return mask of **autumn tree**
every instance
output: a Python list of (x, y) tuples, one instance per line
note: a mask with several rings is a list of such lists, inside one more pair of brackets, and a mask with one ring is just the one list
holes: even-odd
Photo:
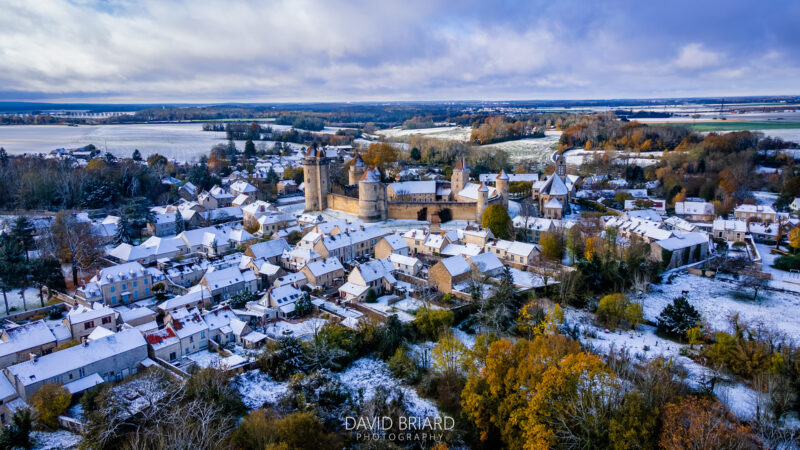
[(58, 428), (58, 418), (69, 406), (71, 399), (71, 395), (67, 389), (56, 383), (48, 383), (41, 386), (40, 389), (31, 396), (30, 401), (31, 406), (37, 411), (39, 422), (52, 428)]
[(102, 248), (97, 238), (92, 232), (91, 223), (78, 221), (72, 211), (62, 210), (57, 213), (51, 227), (54, 246), (61, 261), (70, 265), (72, 269), (73, 286), (78, 286), (78, 268), (87, 268), (103, 257)]
[(378, 168), (383, 173), (397, 161), (399, 157), (398, 150), (393, 146), (387, 143), (382, 142), (380, 143), (375, 143), (370, 145), (366, 152), (361, 155), (365, 163), (372, 167)]
[(490, 229), (495, 237), (499, 239), (508, 239), (511, 233), (512, 223), (507, 211), (501, 205), (495, 204), (496, 205), (491, 205), (483, 212), (481, 227)]
[(789, 236), (789, 244), (793, 251), (793, 252), (797, 252), (800, 247), (800, 227), (795, 227), (790, 231)]
[(453, 312), (441, 309), (434, 309), (426, 306), (419, 309), (413, 322), (414, 328), (420, 338), (425, 339), (434, 340), (438, 339), (440, 335), (452, 325), (454, 316)]
[(633, 329), (644, 321), (643, 314), (642, 305), (638, 303), (632, 302), (623, 294), (617, 293), (604, 296), (600, 301), (596, 312), (599, 321), (612, 330), (619, 326), (622, 321), (626, 322)]
[(563, 240), (560, 234), (551, 232), (545, 232), (541, 234), (539, 241), (541, 248), (542, 255), (551, 260), (559, 261), (562, 259), (564, 251), (564, 245)]
[(663, 422), (662, 431), (659, 441), (660, 447), (669, 450), (676, 450), (689, 448), (700, 449), (759, 449), (763, 447), (747, 426), (741, 425), (731, 418), (718, 401), (709, 398), (689, 397), (677, 404), (673, 403), (665, 405), (662, 418)]

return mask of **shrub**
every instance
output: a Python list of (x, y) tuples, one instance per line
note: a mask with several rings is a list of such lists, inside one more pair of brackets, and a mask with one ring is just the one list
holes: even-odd
[(506, 210), (501, 205), (495, 204), (496, 205), (491, 205), (484, 211), (481, 222), (482, 227), (490, 229), (495, 237), (499, 239), (506, 239), (510, 236), (510, 232), (512, 228), (511, 220)]
[(420, 338), (430, 340), (437, 340), (442, 331), (452, 326), (454, 318), (453, 312), (439, 309), (425, 308), (421, 308), (417, 313), (416, 317), (413, 323), (415, 330)]
[(30, 404), (38, 413), (38, 421), (43, 424), (54, 429), (58, 427), (58, 416), (62, 414), (69, 406), (71, 399), (71, 394), (59, 384), (49, 383), (44, 385), (30, 398)]
[(607, 295), (600, 300), (596, 313), (599, 321), (609, 328), (614, 329), (619, 326), (622, 321), (627, 322), (632, 329), (643, 322), (642, 308), (639, 304), (632, 302), (622, 293), (613, 294)]
[(417, 362), (404, 347), (399, 347), (395, 352), (395, 354), (389, 359), (388, 364), (389, 369), (394, 377), (401, 379), (409, 383), (415, 383), (420, 375), (420, 371)]
[(674, 299), (672, 304), (666, 306), (657, 319), (658, 323), (657, 328), (658, 332), (677, 339), (682, 339), (686, 334), (688, 330), (695, 327), (700, 323), (701, 317), (700, 313), (683, 297), (678, 297)]
[(779, 257), (775, 259), (773, 266), (777, 269), (786, 271), (795, 270), (800, 270), (800, 256), (792, 255), (785, 255)]
[(0, 433), (0, 448), (5, 449), (30, 448), (31, 444), (29, 434), (31, 430), (31, 410), (26, 408), (18, 410), (13, 414), (11, 424), (3, 427)]
[(377, 299), (377, 295), (375, 291), (371, 288), (367, 291), (365, 298), (365, 302), (368, 303), (376, 303)]

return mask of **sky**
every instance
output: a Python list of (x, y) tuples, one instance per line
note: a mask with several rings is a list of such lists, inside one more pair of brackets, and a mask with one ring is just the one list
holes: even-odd
[(122, 102), (244, 102), (516, 100), (646, 98), (800, 94), (800, 39), (796, 33), (800, 17), (800, 2), (785, 0), (556, 1), (322, 0), (252, 1), (175, 0), (103, 1), (7, 0), (0, 3), (0, 101)]

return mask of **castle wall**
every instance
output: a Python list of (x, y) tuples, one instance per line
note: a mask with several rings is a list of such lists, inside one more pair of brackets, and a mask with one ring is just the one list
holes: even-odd
[(418, 216), (418, 212), (424, 208), (427, 208), (425, 220), (430, 221), (432, 216), (437, 214), (441, 209), (451, 209), (453, 220), (464, 220), (475, 221), (477, 202), (389, 202), (388, 207), (388, 218), (393, 219), (417, 220)]
[(353, 214), (359, 214), (359, 207), (358, 198), (348, 197), (331, 193), (327, 193), (327, 199), (328, 207), (335, 210)]

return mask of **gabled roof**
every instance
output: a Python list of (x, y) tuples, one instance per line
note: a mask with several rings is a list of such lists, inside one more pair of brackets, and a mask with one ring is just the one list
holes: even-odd
[(470, 261), (475, 265), (480, 272), (485, 273), (491, 273), (498, 270), (502, 269), (503, 264), (500, 260), (494, 253), (486, 252), (470, 257)]
[(312, 262), (307, 263), (305, 267), (316, 277), (329, 273), (344, 269), (338, 258), (334, 257), (329, 258), (324, 260), (319, 260)]
[(457, 276), (466, 273), (470, 272), (471, 269), (469, 264), (465, 258), (461, 256), (455, 256), (447, 258), (440, 261), (451, 276)]
[(249, 246), (250, 252), (251, 250), (255, 258), (269, 259), (282, 255), (284, 251), (290, 250), (290, 247), (286, 241), (282, 239), (273, 239), (275, 240), (264, 241)]
[(373, 169), (367, 169), (362, 176), (358, 182), (371, 183), (378, 183), (381, 181), (381, 177), (380, 172), (375, 168)]
[(455, 167), (452, 169), (455, 171), (469, 171), (469, 168), (466, 162), (465, 158), (462, 157), (457, 163)]
[(540, 193), (554, 196), (556, 195), (560, 196), (568, 194), (569, 190), (559, 176), (555, 175), (551, 175), (547, 180), (542, 188), (541, 187)]

